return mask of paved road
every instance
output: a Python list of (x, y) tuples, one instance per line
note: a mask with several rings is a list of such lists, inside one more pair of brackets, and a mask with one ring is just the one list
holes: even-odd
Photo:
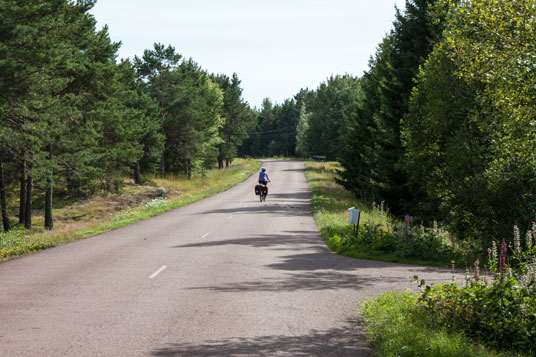
[(309, 213), (309, 190), (303, 174), (303, 162), (272, 161), (265, 163), (272, 181), (267, 201), (261, 204), (253, 193), (255, 177), (219, 195), (145, 221), (94, 237), (0, 264), (0, 355), (5, 356), (150, 356), (271, 355), (368, 356), (369, 352), (363, 331), (355, 321), (361, 300), (387, 290), (400, 290), (412, 286), (407, 277), (417, 274), (428, 281), (450, 280), (450, 271), (345, 258), (332, 253), (326, 248)]

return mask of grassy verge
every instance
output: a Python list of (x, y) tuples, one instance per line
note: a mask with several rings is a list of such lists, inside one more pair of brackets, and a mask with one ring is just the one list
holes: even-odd
[[(412, 264), (436, 266), (451, 266), (451, 260), (463, 267), (465, 263), (461, 256), (448, 247), (446, 233), (437, 228), (426, 230), (422, 227), (410, 227), (404, 222), (398, 221), (391, 216), (386, 208), (381, 204), (368, 205), (356, 199), (334, 180), (340, 167), (337, 163), (329, 162), (325, 163), (309, 162), (306, 166), (306, 176), (312, 191), (311, 209), (316, 222), (327, 245), (336, 252), (342, 255), (357, 258)], [(348, 224), (348, 210), (351, 206), (361, 211), (360, 227), (359, 236), (355, 238)]]
[(34, 220), (34, 228), (31, 232), (17, 227), (8, 233), (0, 233), (0, 262), (5, 260), (39, 250), (55, 246), (68, 241), (85, 238), (125, 226), (189, 204), (200, 200), (223, 191), (243, 181), (259, 169), (260, 162), (252, 160), (235, 160), (234, 164), (228, 169), (207, 171), (202, 175), (188, 179), (180, 177), (154, 178), (150, 179), (158, 186), (163, 187), (169, 194), (164, 198), (155, 198), (144, 201), (140, 201), (139, 195), (140, 187), (128, 184), (123, 195), (114, 195), (106, 197), (97, 197), (81, 202), (77, 202), (66, 205), (54, 210), (55, 217), (55, 228), (51, 231), (44, 231), (41, 227), (43, 218), (41, 212), (37, 211)]
[(379, 356), (419, 356), (448, 357), (452, 356), (477, 357), (502, 357), (525, 356), (514, 352), (496, 352), (472, 341), (461, 333), (454, 331), (448, 326), (438, 326), (430, 314), (424, 313), (417, 304), (416, 297), (410, 293), (385, 293), (375, 299), (367, 301), (363, 307), (363, 318), (369, 337), (369, 341), (375, 349), (375, 354)]

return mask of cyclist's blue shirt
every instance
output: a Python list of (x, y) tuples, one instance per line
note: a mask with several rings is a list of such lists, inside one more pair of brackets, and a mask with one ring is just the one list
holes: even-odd
[(259, 177), (259, 181), (266, 181), (266, 172), (260, 172)]

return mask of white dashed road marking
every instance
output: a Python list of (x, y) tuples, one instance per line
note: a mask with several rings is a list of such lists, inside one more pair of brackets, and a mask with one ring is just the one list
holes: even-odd
[(154, 278), (164, 270), (168, 267), (164, 265), (165, 266), (163, 266), (149, 277), (149, 279), (153, 279)]

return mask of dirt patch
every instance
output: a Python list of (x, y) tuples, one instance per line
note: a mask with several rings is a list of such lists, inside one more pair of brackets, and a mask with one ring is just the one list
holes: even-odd
[(141, 186), (137, 186), (134, 191), (118, 194), (114, 194), (103, 196), (96, 196), (62, 209), (55, 210), (55, 220), (64, 222), (73, 221), (84, 221), (104, 218), (112, 216), (121, 211), (140, 206), (153, 199), (164, 199), (180, 195), (180, 192), (168, 192), (164, 187)]

